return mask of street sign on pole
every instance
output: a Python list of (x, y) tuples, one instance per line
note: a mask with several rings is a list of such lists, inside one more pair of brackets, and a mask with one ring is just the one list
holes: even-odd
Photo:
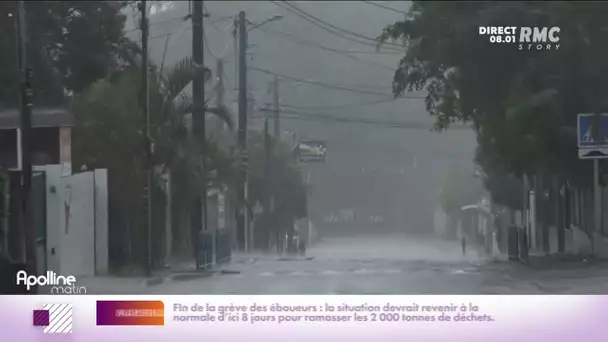
[(298, 146), (298, 155), (299, 161), (303, 163), (318, 162), (325, 163), (327, 149), (324, 141), (301, 141)]
[(585, 113), (583, 114), (578, 114), (577, 123), (577, 143), (580, 159), (603, 159), (608, 158), (608, 113), (594, 114)]
[(602, 207), (601, 188), (599, 180), (600, 172), (599, 159), (604, 159), (608, 158), (608, 113), (596, 114), (586, 114), (578, 114), (577, 121), (577, 138), (579, 154), (579, 159), (593, 159), (593, 181), (594, 215), (594, 231), (590, 234), (592, 247), (594, 244), (593, 238), (594, 234), (602, 231)]

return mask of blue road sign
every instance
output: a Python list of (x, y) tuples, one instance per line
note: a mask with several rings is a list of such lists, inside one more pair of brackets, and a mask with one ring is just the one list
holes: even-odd
[(600, 114), (601, 125), (597, 128), (601, 130), (598, 132), (600, 137), (604, 138), (600, 141), (596, 141), (593, 126), (596, 114), (578, 114), (577, 126), (577, 135), (578, 147), (588, 149), (608, 147), (608, 113)]

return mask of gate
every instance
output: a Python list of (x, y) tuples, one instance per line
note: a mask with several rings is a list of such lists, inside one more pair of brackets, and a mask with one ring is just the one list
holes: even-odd
[(209, 232), (201, 232), (199, 236), (199, 246), (197, 262), (199, 268), (204, 269), (210, 268), (213, 264), (213, 234)]
[(217, 249), (216, 254), (216, 263), (218, 264), (228, 262), (231, 260), (231, 246), (232, 238), (229, 230), (223, 229), (218, 231), (216, 237), (216, 245)]
[(36, 241), (37, 263), (38, 274), (44, 274), (47, 270), (47, 253), (46, 255), (47, 245), (46, 202), (46, 183), (45, 172), (34, 172), (32, 176), (31, 201), (32, 211), (32, 218), (34, 226), (36, 230)]
[(10, 186), (8, 174), (6, 171), (0, 169), (0, 255), (3, 253), (8, 253), (8, 238), (9, 216), (9, 190)]

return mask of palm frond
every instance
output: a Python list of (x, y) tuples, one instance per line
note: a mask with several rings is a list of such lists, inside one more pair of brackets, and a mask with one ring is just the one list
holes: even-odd
[[(163, 92), (166, 97), (166, 101), (174, 101), (194, 79), (197, 75), (197, 67), (190, 57), (186, 57), (175, 64), (163, 78)], [(205, 83), (207, 81), (211, 78), (211, 70), (205, 66), (201, 66)]]
[(175, 64), (166, 74), (162, 75), (162, 92), (165, 97), (165, 101), (169, 103), (175, 100), (193, 80), (195, 73), (194, 65), (190, 57), (186, 57)]

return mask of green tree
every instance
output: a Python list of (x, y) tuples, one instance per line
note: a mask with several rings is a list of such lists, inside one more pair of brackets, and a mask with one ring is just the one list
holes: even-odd
[(444, 180), (440, 195), (440, 199), (443, 210), (448, 214), (453, 214), (458, 213), (463, 206), (477, 203), (483, 194), (479, 179), (475, 176), (473, 170), (464, 169), (451, 170)]
[(265, 176), (265, 165), (264, 133), (255, 131), (250, 133), (248, 148), (251, 162), (249, 172), (249, 201), (251, 205), (257, 202), (264, 204), (265, 196), (272, 196), (274, 200), (274, 208), (273, 215), (269, 217), (260, 217), (256, 224), (256, 242), (260, 248), (266, 248), (272, 235), (278, 233), (290, 233), (293, 227), (294, 220), (305, 217), (307, 213), (307, 194), (309, 190), (304, 181), (303, 175), (297, 163), (296, 157), (288, 144), (270, 137), (273, 152), (269, 162), (272, 169), (272, 179), (267, 180)]
[[(118, 220), (114, 224), (122, 230), (117, 240), (126, 240), (127, 262), (135, 261), (132, 255), (141, 256), (144, 250), (140, 242), (145, 241), (143, 228), (139, 223), (143, 203), (142, 190), (144, 185), (143, 116), (140, 105), (141, 74), (139, 68), (132, 68), (95, 83), (78, 96), (72, 107), (76, 120), (74, 136), (74, 161), (76, 168), (108, 168), (110, 204)], [(202, 181), (200, 164), (201, 158), (206, 157), (211, 167), (209, 171), (223, 167), (222, 152), (217, 149), (215, 144), (199, 141), (189, 136), (186, 119), (192, 108), (191, 97), (183, 91), (198, 73), (191, 60), (187, 57), (162, 74), (152, 68), (150, 75), (150, 101), (151, 133), (154, 144), (153, 162), (156, 167), (173, 173), (174, 185), (173, 197), (179, 210), (189, 210), (191, 198), (196, 194)], [(159, 202), (153, 204), (154, 212), (163, 212), (164, 201), (160, 187), (161, 181), (159, 177), (161, 172), (156, 172), (154, 198), (160, 198)], [(206, 112), (216, 115), (232, 126), (229, 116), (224, 110), (217, 108), (206, 108)], [(162, 241), (162, 219), (154, 219), (155, 242)], [(175, 236), (190, 237), (188, 232), (175, 231)], [(204, 74), (207, 81), (210, 77), (210, 71), (205, 67)], [(211, 163), (210, 156), (218, 159)]]
[[(392, 40), (401, 42), (408, 47), (394, 75), (394, 95), (399, 96), (408, 91), (425, 89), (427, 93), (427, 109), (436, 119), (436, 129), (447, 129), (452, 122), (472, 122), (478, 136), (479, 148), (476, 161), (492, 179), (486, 181), (486, 185), (494, 184), (492, 195), (513, 206), (512, 187), (498, 186), (511, 183), (524, 174), (544, 173), (556, 175), (582, 187), (589, 186), (589, 169), (587, 164), (578, 160), (576, 153), (576, 113), (605, 110), (607, 104), (601, 94), (608, 89), (601, 79), (608, 69), (608, 61), (599, 57), (606, 52), (606, 45), (602, 43), (608, 39), (608, 25), (602, 19), (608, 12), (608, 5), (604, 3), (536, 2), (473, 2), (459, 3), (414, 1), (409, 14), (405, 19), (386, 27), (379, 38), (381, 42)], [(559, 26), (561, 30), (559, 51), (519, 50), (517, 45), (488, 43), (488, 37), (478, 35), (478, 26), (504, 26), (505, 22), (512, 26), (541, 27)]]
[(442, 208), (447, 217), (446, 238), (457, 238), (457, 224), (460, 220), (461, 214), (461, 208), (466, 205), (477, 204), (484, 194), (481, 181), (475, 174), (473, 168), (464, 168), (452, 167), (444, 180), (439, 197)]
[[(126, 17), (123, 13), (128, 1), (25, 1), (28, 40), (27, 51), (29, 64), (33, 69), (34, 103), (38, 105), (60, 105), (66, 103), (65, 94), (78, 93), (92, 83), (135, 62), (139, 53), (137, 45), (124, 36), (124, 25)], [(16, 106), (18, 80), (16, 70), (16, 1), (0, 2), (0, 60), (4, 66), (0, 76), (0, 105), (7, 107)]]

